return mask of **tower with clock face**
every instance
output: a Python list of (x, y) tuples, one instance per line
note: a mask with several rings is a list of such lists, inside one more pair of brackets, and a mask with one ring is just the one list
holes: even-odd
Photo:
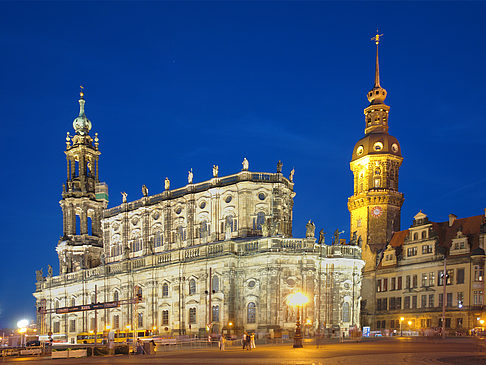
[(361, 237), (362, 245), (362, 257), (365, 262), (365, 273), (375, 269), (379, 252), (384, 248), (394, 232), (400, 230), (400, 212), (404, 199), (403, 194), (398, 191), (398, 183), (399, 169), (403, 159), (399, 143), (397, 139), (388, 133), (388, 118), (390, 107), (383, 103), (388, 92), (380, 86), (378, 55), (379, 35), (375, 39), (377, 44), (376, 55), (375, 83), (372, 90), (368, 92), (367, 97), (370, 105), (364, 109), (365, 119), (365, 136), (358, 141), (354, 147), (350, 167), (354, 175), (354, 193), (348, 200), (348, 208), (350, 212), (351, 224), (350, 231), (352, 235), (355, 231)]

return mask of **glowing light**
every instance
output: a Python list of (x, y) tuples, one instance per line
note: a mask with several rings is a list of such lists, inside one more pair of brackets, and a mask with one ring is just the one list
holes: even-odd
[(20, 333), (25, 333), (27, 330), (27, 328), (23, 327), (24, 328), (19, 328), (18, 331)]
[(306, 322), (307, 325), (311, 325), (312, 323), (313, 322), (309, 319), (307, 319)]
[(154, 325), (152, 329), (155, 331), (157, 329), (156, 325), (155, 327)]
[(19, 328), (23, 328), (28, 326), (29, 324), (29, 320), (25, 319), (24, 319), (17, 321), (17, 327)]
[(301, 292), (297, 292), (289, 295), (287, 299), (287, 303), (292, 306), (302, 306), (308, 302), (309, 300), (307, 296), (306, 296)]
[(127, 325), (126, 328), (126, 329), (130, 330), (131, 329), (131, 325)]
[(106, 327), (106, 330), (110, 330), (111, 328), (110, 324), (109, 326), (108, 324)]
[(482, 325), (486, 322), (482, 319), (479, 321), (481, 325)]
[(412, 325), (412, 321), (408, 321), (408, 325), (411, 326)]
[(404, 321), (405, 318), (404, 317), (400, 317), (400, 322)]
[(229, 321), (228, 326), (232, 326), (233, 324), (234, 323), (230, 322)]

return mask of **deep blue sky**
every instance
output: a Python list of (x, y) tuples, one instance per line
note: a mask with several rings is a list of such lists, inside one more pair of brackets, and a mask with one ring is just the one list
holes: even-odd
[(363, 109), (368, 105), (365, 94), (373, 85), (374, 45), (370, 40), (377, 26), (384, 35), (380, 53), (382, 85), (388, 90), (387, 104), (391, 106), (389, 132), (399, 139), (405, 159), (400, 172), (400, 191), (405, 193), (401, 228), (408, 228), (414, 215), (420, 208), (434, 221), (444, 221), (451, 212), (461, 217), (481, 214), (486, 206), (484, 155), (486, 128), (485, 53), (486, 3), (386, 3), (252, 2), (102, 3), (86, 2), (23, 3), (0, 2), (0, 38), (2, 49), (0, 60), (1, 175), (2, 207), (0, 214), (1, 227), (0, 326), (13, 326), (20, 317), (33, 318), (34, 270), (52, 264), (57, 272), (58, 263), (55, 248), (62, 229), (61, 211), (58, 204), (65, 175), (64, 138), (78, 112), (78, 85), (86, 85), (86, 111), (100, 137), (100, 177), (110, 185), (110, 207), (121, 203), (120, 191), (126, 191), (130, 201), (141, 196), (141, 184), (146, 184), (152, 193), (162, 192), (164, 176), (170, 177), (172, 188), (186, 184), (187, 170), (193, 167), (195, 182), (211, 178), (211, 165), (220, 164), (220, 176), (240, 171), (242, 158), (247, 156), (252, 171), (275, 171), (276, 161), (283, 160), (285, 175), (295, 166), (294, 236), (303, 236), (305, 221), (312, 219), (329, 233), (340, 227), (349, 236), (348, 198), (352, 193), (352, 175), (348, 167), (353, 147), (364, 131)]

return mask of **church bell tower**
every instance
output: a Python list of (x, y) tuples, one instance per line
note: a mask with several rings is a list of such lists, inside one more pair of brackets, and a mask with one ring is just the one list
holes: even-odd
[(85, 103), (83, 90), (81, 91), (79, 101), (80, 113), (73, 123), (75, 135), (71, 136), (67, 133), (66, 142), (67, 180), (63, 186), (62, 199), (60, 203), (63, 214), (63, 235), (60, 239), (56, 249), (59, 259), (61, 273), (68, 273), (100, 265), (103, 244), (102, 239), (101, 220), (103, 210), (107, 207), (108, 199), (108, 189), (106, 184), (99, 182), (98, 162), (100, 153), (98, 149), (100, 143), (96, 132), (94, 140), (89, 134), (91, 127), (91, 122), (87, 117), (84, 109)]
[(365, 136), (357, 142), (353, 150), (350, 166), (354, 176), (354, 193), (348, 200), (348, 208), (350, 212), (351, 233), (355, 232), (362, 238), (362, 257), (365, 262), (365, 272), (374, 270), (378, 260), (378, 254), (386, 245), (391, 238), (393, 232), (400, 230), (400, 217), (401, 209), (404, 199), (403, 194), (398, 191), (398, 183), (399, 169), (403, 160), (400, 145), (397, 139), (388, 133), (388, 119), (390, 107), (384, 103), (388, 92), (380, 84), (378, 49), (381, 35), (377, 34), (373, 39), (376, 44), (376, 61), (374, 86), (367, 96), (370, 105), (364, 109), (365, 119)]

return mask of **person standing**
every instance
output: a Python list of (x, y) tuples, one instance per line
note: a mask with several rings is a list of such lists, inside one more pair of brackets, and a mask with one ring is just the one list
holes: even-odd
[(220, 339), (219, 346), (221, 351), (225, 351), (225, 344), (226, 340), (223, 334)]
[(248, 336), (246, 332), (244, 332), (242, 338), (242, 349), (244, 350), (246, 348), (247, 342), (247, 338)]
[(253, 332), (250, 337), (250, 348), (252, 349), (256, 348), (255, 341), (255, 335)]
[(247, 333), (246, 336), (246, 347), (248, 351), (251, 351), (251, 335)]

